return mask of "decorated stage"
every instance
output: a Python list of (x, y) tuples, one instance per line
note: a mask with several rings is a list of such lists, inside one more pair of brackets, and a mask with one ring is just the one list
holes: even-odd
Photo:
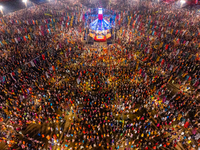
[(94, 21), (90, 23), (89, 28), (89, 36), (93, 38), (95, 42), (96, 41), (100, 42), (104, 42), (106, 41), (112, 37), (111, 33), (111, 29), (112, 27), (110, 23), (105, 18), (104, 20), (103, 14), (103, 10), (102, 8), (98, 8), (98, 18), (94, 20)]

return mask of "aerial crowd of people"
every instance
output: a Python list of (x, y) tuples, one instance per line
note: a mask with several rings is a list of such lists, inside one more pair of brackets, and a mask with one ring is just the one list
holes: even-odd
[(116, 17), (115, 22), (115, 43), (108, 45), (99, 42), (92, 45), (85, 44), (83, 38), (86, 33), (84, 29), (84, 15), (87, 11), (87, 7), (78, 3), (74, 4), (64, 0), (35, 6), (9, 14), (1, 18), (0, 41), (1, 47), (0, 58), (0, 149), (25, 149), (29, 150), (56, 149), (114, 149), (134, 150), (155, 149), (198, 149), (200, 145), (200, 135), (199, 131), (200, 121), (199, 115), (200, 109), (199, 97), (200, 93), (200, 30), (199, 17), (196, 10), (180, 9), (161, 3), (143, 3), (144, 7), (136, 7), (129, 10), (115, 10), (115, 8), (109, 8)]

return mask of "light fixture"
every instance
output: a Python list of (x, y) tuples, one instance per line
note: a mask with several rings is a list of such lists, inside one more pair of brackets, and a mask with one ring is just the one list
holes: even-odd
[(2, 8), (4, 7), (0, 5), (0, 10), (4, 9)]
[(22, 0), (22, 3), (23, 1), (25, 5), (27, 8), (27, 4), (28, 0)]
[(27, 0), (22, 0), (22, 2), (27, 3)]
[(180, 0), (181, 4), (183, 4), (187, 1), (184, 0)]

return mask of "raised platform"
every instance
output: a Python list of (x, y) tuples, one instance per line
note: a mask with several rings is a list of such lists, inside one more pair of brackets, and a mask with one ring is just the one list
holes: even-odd
[(105, 42), (106, 40), (106, 36), (100, 35), (99, 36), (95, 36), (94, 39), (96, 41), (101, 42)]
[(110, 22), (103, 18), (103, 10), (102, 8), (98, 8), (98, 18), (94, 20), (94, 21), (90, 23), (89, 28), (89, 36), (93, 38), (95, 42), (96, 41), (101, 42), (105, 42), (106, 40), (111, 38), (111, 30), (112, 26), (111, 26)]

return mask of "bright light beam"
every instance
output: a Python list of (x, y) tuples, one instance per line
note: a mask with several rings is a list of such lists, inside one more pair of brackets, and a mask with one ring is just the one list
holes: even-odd
[(27, 0), (22, 0), (22, 2), (27, 3)]
[(187, 1), (184, 0), (179, 1), (182, 3), (180, 4), (183, 4)]
[(3, 6), (0, 5), (0, 11), (3, 15)]
[(29, 0), (22, 0), (23, 3), (24, 1), (26, 8), (27, 6), (27, 1)]

